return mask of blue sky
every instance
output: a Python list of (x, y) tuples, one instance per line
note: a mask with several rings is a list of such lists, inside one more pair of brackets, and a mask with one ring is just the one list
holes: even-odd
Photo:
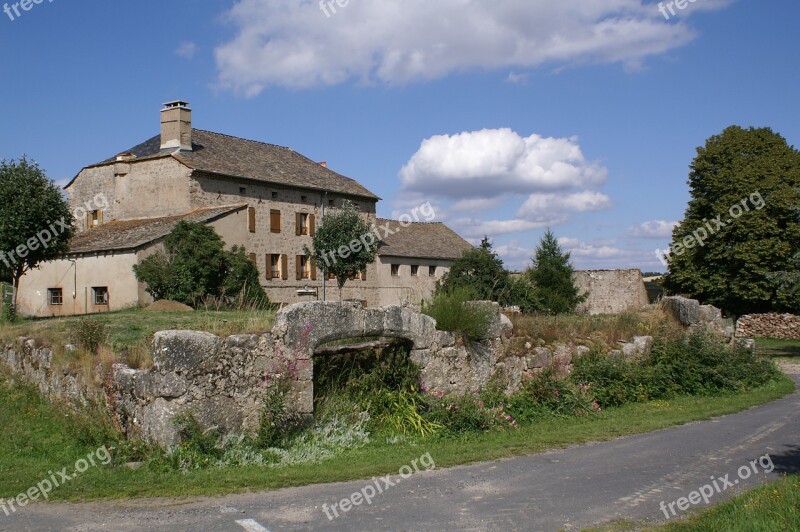
[(666, 18), (654, 2), (637, 0), (346, 0), (322, 10), (318, 1), (278, 0), (186, 0), (122, 2), (48, 1), (23, 7), (1, 0), (0, 10), (0, 159), (27, 155), (39, 161), (51, 178), (64, 183), (86, 165), (116, 154), (158, 133), (160, 104), (177, 98), (191, 102), (195, 127), (288, 146), (357, 180), (383, 198), (378, 214), (394, 217), (428, 200), (436, 207), (438, 217), (474, 243), (487, 233), (510, 268), (524, 268), (546, 227), (553, 228), (579, 268), (639, 267), (645, 270), (663, 270), (653, 251), (666, 247), (671, 224), (681, 219), (688, 200), (687, 173), (697, 146), (729, 125), (772, 127), (794, 145), (800, 140), (798, 113), (800, 3), (790, 1), (698, 0)]

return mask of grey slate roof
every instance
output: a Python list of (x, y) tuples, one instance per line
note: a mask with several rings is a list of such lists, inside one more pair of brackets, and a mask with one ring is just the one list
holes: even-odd
[(384, 230), (378, 229), (383, 239), (378, 251), (380, 256), (395, 257), (439, 259), (455, 260), (460, 257), (465, 250), (472, 249), (472, 245), (448, 227), (442, 223), (420, 223), (416, 222), (404, 227), (397, 221), (384, 219), (378, 219), (377, 224), (379, 228), (388, 224), (394, 234), (384, 236)]
[[(195, 171), (204, 172), (317, 190), (326, 190), (376, 200), (380, 198), (354, 180), (326, 168), (289, 148), (197, 129), (192, 129), (193, 151), (160, 150), (160, 134), (128, 150), (138, 159), (171, 156)], [(111, 158), (91, 166), (98, 166), (114, 162), (115, 158)]]
[(135, 250), (143, 246), (168, 235), (179, 221), (196, 222), (209, 222), (236, 211), (246, 208), (247, 204), (198, 209), (181, 215), (157, 218), (151, 218), (117, 221), (110, 222), (80, 233), (72, 238), (68, 255), (107, 251), (118, 251)]

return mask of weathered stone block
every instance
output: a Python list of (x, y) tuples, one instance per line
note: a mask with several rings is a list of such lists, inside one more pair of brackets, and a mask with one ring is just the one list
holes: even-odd
[(187, 331), (163, 331), (155, 334), (153, 342), (153, 352), (154, 368), (159, 371), (178, 371), (193, 373), (213, 365), (220, 350), (221, 339), (213, 334), (201, 332)]
[(678, 296), (673, 296), (664, 298), (662, 303), (664, 309), (672, 314), (682, 325), (687, 326), (695, 325), (701, 323), (701, 313), (699, 301)]

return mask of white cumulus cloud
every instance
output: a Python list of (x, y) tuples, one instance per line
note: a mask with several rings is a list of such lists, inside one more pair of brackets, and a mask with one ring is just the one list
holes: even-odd
[(434, 136), (423, 141), (419, 149), (400, 171), (400, 178), (405, 190), (459, 198), (471, 197), (480, 198), (495, 197), (504, 193), (528, 193), (597, 186), (605, 182), (608, 171), (600, 164), (587, 162), (575, 138), (561, 138), (545, 137), (535, 134), (525, 137), (508, 128), (503, 128)]
[[(238, 0), (224, 18), (233, 26), (234, 36), (215, 51), (220, 86), (251, 96), (272, 85), (299, 88), (333, 85), (353, 81), (365, 83), (398, 84), (437, 79), (462, 71), (508, 69), (515, 73), (510, 79), (519, 79), (519, 71), (545, 65), (559, 67), (582, 64), (617, 63), (636, 68), (647, 58), (688, 44), (697, 34), (680, 19), (665, 20), (654, 4), (643, 0), (461, 0), (351, 0), (321, 4), (316, 0)], [(336, 6), (335, 13), (320, 8), (329, 4)], [(716, 6), (727, 1), (707, 0)]]
[(628, 234), (631, 236), (641, 238), (657, 238), (661, 239), (666, 238), (671, 238), (673, 229), (680, 223), (676, 221), (656, 220), (644, 222), (628, 230)]
[(517, 213), (522, 218), (535, 221), (555, 218), (558, 213), (566, 211), (571, 212), (592, 212), (610, 209), (612, 205), (611, 199), (607, 195), (593, 191), (583, 191), (578, 193), (566, 194), (544, 193), (531, 194)]

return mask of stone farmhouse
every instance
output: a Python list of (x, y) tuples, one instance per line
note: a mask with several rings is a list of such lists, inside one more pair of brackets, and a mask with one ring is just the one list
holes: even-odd
[(381, 236), (378, 259), (364, 274), (346, 284), (342, 297), (368, 305), (417, 304), (432, 294), (435, 284), (470, 244), (443, 224), (418, 219), (419, 210), (396, 221), (378, 219), (375, 208), (380, 198), (357, 182), (287, 148), (192, 128), (192, 111), (185, 101), (168, 102), (161, 111), (160, 134), (116, 156), (83, 168), (65, 188), (72, 208), (93, 204), (99, 196), (104, 202), (89, 209), (77, 222), (79, 231), (71, 243), (69, 253), (61, 259), (47, 263), (23, 276), (18, 291), (19, 312), (31, 316), (57, 316), (103, 312), (152, 303), (152, 299), (135, 277), (131, 267), (163, 247), (163, 239), (180, 220), (210, 224), (229, 246), (244, 246), (258, 268), (261, 281), (271, 301), (281, 304), (339, 298), (335, 280), (326, 279), (304, 252), (327, 210), (340, 207), (345, 200), (355, 203)]

